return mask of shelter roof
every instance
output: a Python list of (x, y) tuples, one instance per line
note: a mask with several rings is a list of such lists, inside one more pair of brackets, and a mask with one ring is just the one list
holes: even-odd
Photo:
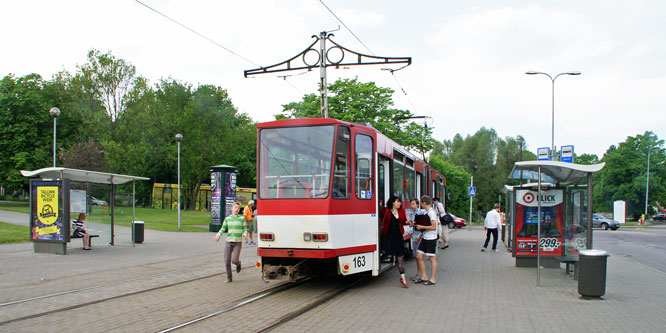
[(117, 174), (93, 171), (58, 167), (49, 167), (31, 171), (21, 170), (21, 174), (26, 177), (57, 178), (66, 178), (75, 181), (116, 185), (125, 183), (136, 180), (149, 180), (149, 178), (143, 177)]
[(509, 178), (517, 179), (521, 178), (519, 172), (520, 170), (538, 173), (539, 168), (540, 166), (542, 175), (546, 175), (554, 182), (565, 185), (573, 182), (583, 177), (587, 176), (588, 173), (593, 173), (599, 171), (605, 166), (605, 162), (603, 163), (592, 165), (585, 165), (569, 163), (557, 161), (519, 161), (521, 162), (516, 162), (510, 174)]

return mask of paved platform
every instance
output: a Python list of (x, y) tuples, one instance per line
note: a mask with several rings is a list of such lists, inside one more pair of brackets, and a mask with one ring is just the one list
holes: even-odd
[[(439, 268), (436, 286), (411, 285), (405, 290), (398, 281), (397, 268), (351, 290), (277, 329), (282, 332), (323, 331), (332, 332), (440, 331), (569, 332), (625, 331), (664, 332), (666, 318), (663, 314), (666, 307), (666, 274), (621, 256), (609, 256), (606, 295), (600, 299), (584, 299), (577, 294), (577, 282), (562, 269), (542, 269), (541, 287), (536, 288), (536, 268), (515, 268), (514, 259), (502, 244), (499, 253), (480, 252), (484, 234), (480, 227), (470, 231), (463, 229), (451, 233), (450, 247), (438, 253)], [(129, 241), (129, 228), (117, 227), (116, 246), (108, 245), (108, 241), (94, 240), (93, 251), (83, 251), (80, 240), (72, 241), (67, 255), (35, 254), (31, 243), (0, 245), (0, 304), (45, 294), (108, 283), (195, 266), (210, 266), (209, 272), (222, 272), (222, 244), (213, 242), (213, 233), (165, 232), (146, 230), (145, 243), (133, 246)], [(256, 258), (256, 247), (243, 247), (241, 258), (244, 267), (251, 266)], [(238, 277), (240, 284), (260, 279), (258, 273), (245, 268)], [(234, 283), (211, 286), (215, 291), (225, 295), (239, 292)], [(406, 267), (408, 277), (416, 273), (415, 260), (407, 260)], [(100, 311), (93, 320), (101, 320), (105, 315), (104, 302), (98, 304)], [(89, 228), (108, 232), (109, 226), (90, 223)], [(5, 212), (0, 211), (0, 222), (7, 219)], [(39, 327), (50, 327), (45, 317)], [(108, 324), (103, 329), (114, 331)], [(244, 286), (260, 286), (254, 283)]]

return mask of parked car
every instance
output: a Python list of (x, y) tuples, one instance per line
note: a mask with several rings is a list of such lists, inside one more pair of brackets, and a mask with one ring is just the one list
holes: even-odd
[(453, 223), (449, 223), (449, 228), (452, 229), (458, 227), (456, 228), (461, 228), (466, 226), (466, 220), (462, 218), (456, 216), (452, 214), (450, 214), (453, 219)]
[(610, 228), (611, 230), (615, 230), (619, 229), (620, 225), (619, 222), (607, 218), (601, 214), (597, 213), (593, 213), (593, 228), (600, 228), (604, 230), (608, 230)]
[(662, 221), (666, 220), (666, 213), (658, 213), (657, 215), (653, 216), (653, 221)]
[(92, 206), (108, 206), (108, 204), (106, 201), (95, 198), (96, 197), (89, 196), (89, 199)]

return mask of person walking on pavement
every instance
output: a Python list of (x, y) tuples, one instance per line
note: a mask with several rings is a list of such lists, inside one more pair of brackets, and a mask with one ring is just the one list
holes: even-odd
[(495, 204), (492, 210), (487, 213), (484, 223), (484, 230), (486, 230), (486, 238), (482, 249), (481, 250), (482, 252), (486, 250), (490, 239), (491, 233), (493, 237), (493, 241), (492, 248), (493, 252), (497, 252), (498, 232), (499, 228), (501, 228), (501, 217), (499, 213), (500, 209), (500, 204)]
[(396, 261), (400, 275), (400, 281), (404, 288), (409, 288), (405, 278), (404, 261), (404, 251), (403, 238), (404, 230), (403, 225), (407, 223), (406, 215), (405, 211), (402, 207), (402, 201), (396, 196), (391, 196), (387, 203), (390, 210), (384, 213), (381, 228), (381, 235), (385, 237), (386, 243), (385, 250), (387, 255), (391, 255), (396, 258)]
[(255, 224), (255, 214), (253, 209), (255, 204), (254, 200), (250, 200), (245, 208), (243, 212), (244, 217), (247, 222), (248, 235), (248, 239), (245, 243), (245, 244), (252, 245), (256, 245), (256, 244), (253, 240), (253, 233), (255, 229), (256, 225)]
[(439, 221), (441, 225), (439, 231), (440, 239), (437, 244), (442, 243), (444, 244), (439, 249), (445, 249), (449, 247), (449, 242), (448, 244), (449, 236), (449, 230), (448, 223), (444, 223), (444, 216), (447, 214), (443, 205), (440, 201), (438, 197), (433, 198), (433, 205), (435, 210), (438, 215)]
[(226, 274), (226, 282), (232, 282), (232, 277), (231, 264), (233, 263), (236, 267), (236, 271), (238, 274), (241, 270), (241, 266), (240, 255), (243, 238), (247, 236), (247, 225), (245, 219), (242, 215), (239, 215), (240, 206), (240, 202), (237, 201), (232, 204), (232, 214), (226, 217), (223, 222), (222, 226), (214, 238), (215, 242), (219, 241), (222, 234), (227, 232), (224, 254)]
[[(422, 274), (422, 279), (414, 283), (422, 283), (425, 285), (436, 285), (437, 263), (436, 253), (437, 241), (437, 224), (439, 224), (439, 220), (437, 215), (432, 207), (432, 199), (428, 196), (423, 196), (421, 199), (421, 206), (426, 212), (432, 224), (428, 226), (416, 225), (417, 230), (422, 231), (423, 235), (421, 242), (418, 249), (417, 262), (419, 270)], [(425, 259), (426, 255), (432, 264), (432, 271), (429, 280), (426, 268)]]

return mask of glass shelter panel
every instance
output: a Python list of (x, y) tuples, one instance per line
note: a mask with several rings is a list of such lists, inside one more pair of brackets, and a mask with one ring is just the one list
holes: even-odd
[(334, 138), (334, 126), (329, 125), (325, 126), (293, 127), (266, 129), (260, 131), (259, 162), (267, 165), (260, 165), (259, 185), (260, 189), (259, 194), (262, 199), (285, 198), (320, 198), (328, 196), (330, 180)]

